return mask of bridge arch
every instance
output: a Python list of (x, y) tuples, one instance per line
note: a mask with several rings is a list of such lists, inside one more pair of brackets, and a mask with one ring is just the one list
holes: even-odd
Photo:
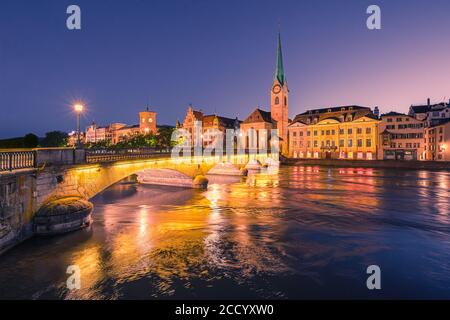
[(182, 163), (177, 163), (169, 158), (162, 160), (139, 160), (101, 164), (83, 165), (74, 167), (62, 168), (48, 168), (37, 174), (37, 187), (38, 199), (37, 208), (49, 201), (70, 196), (81, 197), (79, 198), (90, 199), (112, 185), (134, 174), (138, 174), (147, 172), (150, 176), (153, 169), (162, 179), (163, 174), (167, 174), (167, 178), (181, 179), (187, 182), (189, 178), (193, 182), (196, 177), (205, 175), (213, 164), (204, 163), (200, 164)]

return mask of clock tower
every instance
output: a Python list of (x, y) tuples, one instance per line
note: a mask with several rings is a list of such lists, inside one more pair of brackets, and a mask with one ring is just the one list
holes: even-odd
[(284, 72), (283, 63), (281, 43), (280, 33), (278, 33), (278, 42), (275, 74), (271, 91), (271, 117), (276, 123), (276, 130), (277, 128), (280, 139), (280, 147), (282, 154), (287, 154), (288, 140), (288, 93), (289, 92)]

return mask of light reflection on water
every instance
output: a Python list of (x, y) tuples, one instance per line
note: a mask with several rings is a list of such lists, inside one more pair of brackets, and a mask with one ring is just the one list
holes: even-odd
[[(445, 172), (413, 171), (295, 166), (280, 169), (278, 174), (265, 172), (242, 179), (211, 177), (209, 189), (205, 191), (177, 188), (122, 184), (115, 185), (95, 198), (94, 224), (90, 229), (55, 238), (33, 239), (12, 250), (0, 258), (0, 298), (122, 299), (127, 298), (416, 298), (450, 298), (450, 174)], [(379, 264), (382, 271), (382, 290), (378, 292), (368, 291), (365, 286), (366, 267), (371, 264)], [(74, 264), (82, 268), (81, 291), (68, 291), (65, 287), (67, 266)]]

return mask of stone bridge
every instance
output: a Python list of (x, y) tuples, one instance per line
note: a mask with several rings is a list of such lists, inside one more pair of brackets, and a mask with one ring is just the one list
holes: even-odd
[[(33, 235), (36, 228), (33, 224), (33, 220), (36, 214), (41, 208), (49, 203), (70, 197), (88, 200), (110, 186), (134, 174), (145, 173), (145, 183), (178, 185), (179, 186), (206, 187), (207, 181), (205, 177), (212, 168), (217, 167), (216, 159), (196, 159), (192, 158), (182, 161), (171, 159), (170, 153), (152, 150), (129, 150), (121, 152), (89, 151), (65, 148), (59, 149), (38, 149), (31, 151), (0, 153), (0, 253), (5, 249)], [(248, 156), (241, 156), (240, 162), (233, 159), (236, 170), (241, 170), (248, 160)], [(264, 155), (257, 155), (260, 161), (265, 161)]]

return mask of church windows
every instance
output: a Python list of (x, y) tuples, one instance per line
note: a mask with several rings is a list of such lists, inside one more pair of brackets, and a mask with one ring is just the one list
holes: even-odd
[(279, 103), (279, 97), (275, 97), (275, 105), (278, 105)]
[(284, 97), (284, 106), (287, 106), (287, 97)]

